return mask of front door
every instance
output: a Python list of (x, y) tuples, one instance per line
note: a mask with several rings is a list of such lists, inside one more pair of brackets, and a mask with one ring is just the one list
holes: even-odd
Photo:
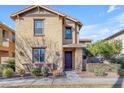
[(72, 70), (72, 51), (65, 51), (65, 70)]

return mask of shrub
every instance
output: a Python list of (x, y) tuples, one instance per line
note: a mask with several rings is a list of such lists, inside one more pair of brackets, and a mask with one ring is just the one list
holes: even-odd
[(4, 68), (3, 71), (2, 76), (6, 78), (12, 77), (14, 72), (12, 68)]
[(121, 68), (123, 68), (124, 70), (124, 60), (116, 58), (112, 58), (114, 59), (111, 59), (111, 63), (114, 63), (122, 65), (121, 66)]
[(98, 70), (94, 71), (96, 76), (106, 76), (107, 74), (105, 69), (96, 69)]
[(98, 41), (94, 43), (89, 46), (88, 45), (88, 50), (91, 54), (104, 57), (106, 59), (111, 59), (113, 57), (118, 56), (116, 55), (120, 54), (120, 52), (122, 49), (122, 41), (120, 40), (114, 40), (109, 42), (107, 41), (101, 40), (103, 41)]
[(3, 69), (0, 68), (0, 76), (2, 76)]
[(36, 76), (40, 76), (41, 74), (41, 69), (39, 68), (32, 68), (32, 72), (31, 70), (32, 74), (32, 75)]
[(19, 72), (19, 75), (23, 77), (25, 74), (25, 70), (23, 69), (19, 69), (18, 74)]
[(15, 70), (15, 59), (11, 58), (12, 59), (8, 59), (7, 62), (7, 67), (9, 67), (13, 69), (14, 72)]
[(2, 64), (1, 66), (0, 64), (0, 76), (2, 76), (3, 68)]
[(118, 72), (118, 73), (120, 76), (124, 76), (124, 69), (120, 69)]
[(49, 70), (48, 66), (44, 66), (41, 68), (41, 72), (43, 76), (48, 76)]
[(0, 67), (0, 77), (2, 75), (2, 71), (3, 71)]
[(116, 72), (117, 73), (120, 68), (120, 65), (118, 64), (111, 64), (97, 63), (88, 63), (86, 69), (87, 71), (95, 73), (95, 75), (100, 76), (105, 76), (106, 74), (106, 72)]

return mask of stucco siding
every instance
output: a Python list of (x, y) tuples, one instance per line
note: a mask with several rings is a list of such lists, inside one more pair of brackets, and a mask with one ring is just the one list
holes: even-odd
[[(46, 10), (38, 6), (30, 10), (23, 13), (17, 14), (17, 15), (12, 17), (16, 23), (16, 38), (15, 45), (16, 43), (15, 50), (15, 57), (16, 67), (23, 68), (24, 68), (23, 64), (27, 64), (32, 65), (33, 60), (32, 53), (32, 49), (35, 48), (44, 48), (45, 50), (45, 62), (52, 63), (54, 62), (54, 59), (56, 54), (59, 55), (59, 68), (62, 69), (64, 68), (64, 53), (63, 44), (68, 44), (68, 43), (72, 44), (79, 43), (79, 35), (75, 33), (79, 32), (79, 23), (74, 21), (71, 21), (71, 23), (67, 23), (65, 22), (66, 18), (66, 16), (63, 16), (55, 13), (48, 10)], [(78, 49), (77, 47), (70, 48), (68, 49), (73, 51), (73, 67), (74, 69), (78, 67), (80, 68), (80, 66), (78, 66), (82, 64), (82, 49)], [(35, 36), (34, 33), (34, 19), (42, 19), (44, 23), (43, 24), (43, 35), (39, 36)], [(66, 41), (64, 37), (65, 37), (65, 27), (67, 26), (72, 27), (72, 39), (70, 43), (70, 41)], [(18, 70), (18, 69), (19, 68), (15, 69)], [(76, 63), (76, 67), (75, 65)]]
[[(32, 48), (39, 47), (44, 47), (46, 50), (45, 57), (47, 57), (47, 56), (51, 50), (51, 48), (54, 52), (58, 51), (59, 52), (61, 57), (62, 57), (62, 50), (63, 52), (62, 45), (62, 21), (61, 17), (57, 16), (51, 17), (43, 16), (45, 17), (40, 16), (36, 17), (37, 16), (33, 17), (24, 17), (26, 16), (22, 17), (21, 18), (16, 20), (16, 44), (15, 57), (17, 65), (20, 64), (20, 65), (24, 63), (32, 63)], [(43, 19), (44, 21), (44, 35), (42, 36), (34, 36), (34, 19)], [(27, 55), (30, 58), (24, 58), (23, 53), (21, 56), (20, 53), (21, 51), (25, 52), (20, 47), (23, 47), (21, 46), (18, 44), (21, 43), (21, 44), (26, 51)], [(52, 62), (52, 60), (49, 60), (49, 62)], [(63, 61), (59, 62), (62, 63), (62, 62)], [(56, 44), (56, 48), (55, 46)], [(62, 61), (62, 58), (61, 59)]]
[(82, 57), (83, 49), (82, 48), (78, 48), (76, 49), (75, 50), (75, 69), (80, 70), (82, 70), (83, 58)]

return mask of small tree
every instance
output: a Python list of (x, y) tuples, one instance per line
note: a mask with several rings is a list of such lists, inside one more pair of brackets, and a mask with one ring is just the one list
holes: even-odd
[(122, 42), (119, 40), (114, 40), (112, 41), (99, 41), (93, 44), (88, 47), (88, 51), (95, 56), (102, 56), (106, 59), (108, 60), (118, 55), (122, 49)]

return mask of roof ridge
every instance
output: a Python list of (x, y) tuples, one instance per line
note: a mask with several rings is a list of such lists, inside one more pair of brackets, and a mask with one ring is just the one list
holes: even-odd
[(115, 33), (104, 39), (104, 40), (108, 40), (115, 36), (117, 36), (123, 33), (124, 33), (124, 29), (121, 29), (121, 30)]

